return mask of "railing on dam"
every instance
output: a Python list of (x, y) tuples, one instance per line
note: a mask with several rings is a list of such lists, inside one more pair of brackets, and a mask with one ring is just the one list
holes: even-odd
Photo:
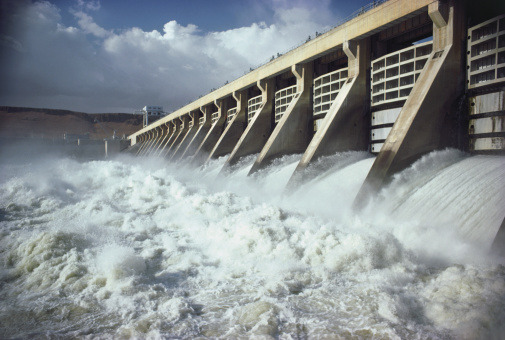
[(262, 95), (259, 95), (248, 100), (248, 123), (250, 122), (256, 113), (259, 109), (262, 103)]
[(232, 108), (227, 111), (227, 116), (226, 123), (229, 124), (232, 120), (234, 116), (235, 116), (237, 112), (237, 108), (235, 107), (236, 108)]
[(205, 122), (205, 117), (200, 117), (199, 120), (199, 124), (200, 126), (204, 124)]
[(371, 105), (374, 106), (407, 99), (432, 50), (432, 42), (425, 42), (427, 43), (418, 44), (386, 55), (373, 61), (371, 66), (372, 68)]
[(502, 87), (505, 80), (505, 15), (500, 15), (468, 29), (467, 44), (467, 87), (469, 91), (469, 124), (468, 128), (469, 140), (469, 152), (484, 152), (503, 151), (505, 147), (505, 117), (503, 113), (505, 109), (504, 93)]
[(219, 112), (215, 112), (211, 114), (211, 124), (215, 124), (218, 121), (219, 117)]
[(473, 27), (468, 30), (467, 65), (467, 83), (468, 89), (470, 89), (505, 81), (505, 15), (501, 15)]
[[(401, 102), (407, 99), (432, 50), (432, 42), (425, 42), (427, 43), (418, 44), (386, 55), (373, 61), (371, 66), (372, 70), (371, 81), (371, 100), (372, 112), (371, 116), (370, 149), (371, 153), (379, 153), (401, 110)], [(383, 104), (397, 104), (398, 107), (381, 109), (377, 107)]]
[(313, 94), (313, 100), (314, 130), (317, 130), (322, 118), (324, 117), (347, 79), (348, 71), (346, 67), (338, 70), (322, 75), (314, 79)]
[(190, 120), (188, 123), (188, 127), (190, 130), (193, 126), (194, 125), (193, 120)]
[(295, 96), (296, 94), (296, 85), (294, 85), (280, 90), (275, 93), (275, 123), (279, 122), (287, 108)]

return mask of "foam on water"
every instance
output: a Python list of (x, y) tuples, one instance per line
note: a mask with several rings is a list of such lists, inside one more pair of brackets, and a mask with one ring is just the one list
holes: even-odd
[(499, 259), (489, 258), (478, 236), (503, 218), (505, 163), (502, 157), (470, 156), (451, 150), (432, 153), (396, 177), (376, 201), (358, 216), (350, 211), (351, 203), (374, 160), (366, 153), (339, 154), (319, 164), (325, 171), (288, 196), (282, 192), (300, 156), (287, 156), (253, 176), (246, 177), (255, 157), (244, 158), (229, 174), (219, 174), (225, 158), (218, 159), (197, 170), (185, 164), (171, 165), (161, 160), (140, 158), (80, 163), (69, 159), (33, 160), (27, 164), (3, 162), (0, 166), (0, 250), (1, 254), (0, 337), (56, 336), (125, 337), (290, 337), (465, 338), (499, 337), (505, 330), (505, 270)]

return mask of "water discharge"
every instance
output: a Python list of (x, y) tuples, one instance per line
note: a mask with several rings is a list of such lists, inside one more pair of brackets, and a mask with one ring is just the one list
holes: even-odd
[(219, 174), (225, 158), (217, 159), (201, 168), (144, 158), (81, 162), (62, 157), (36, 157), (24, 162), (3, 160), (0, 166), (0, 302), (0, 337), (73, 337), (204, 338), (208, 337), (317, 338), (498, 338), (505, 333), (505, 260), (489, 256), (487, 249), (505, 214), (505, 161), (503, 157), (471, 156), (452, 149), (431, 153), (398, 175), (359, 215), (351, 211), (351, 204), (374, 160), (369, 154), (360, 152), (342, 153), (323, 159), (312, 168), (313, 178), (288, 195), (283, 190), (301, 155), (286, 156), (253, 176), (246, 176), (256, 157), (244, 157), (229, 173)]

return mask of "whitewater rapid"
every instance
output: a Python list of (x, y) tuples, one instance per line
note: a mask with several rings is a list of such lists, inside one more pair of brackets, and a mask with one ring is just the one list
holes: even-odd
[(115, 160), (82, 162), (59, 156), (46, 156), (11, 162), (3, 158), (0, 167), (0, 337), (32, 337), (241, 338), (443, 338), (466, 339), (501, 337), (505, 332), (505, 269), (503, 259), (489, 255), (489, 233), (496, 232), (505, 214), (505, 162), (503, 157), (471, 156), (455, 150), (443, 150), (426, 156), (396, 177), (359, 215), (352, 211), (351, 204), (374, 160), (365, 152), (342, 153), (323, 159), (317, 167), (324, 170), (289, 196), (283, 190), (301, 155), (286, 156), (253, 176), (247, 176), (255, 156), (246, 157), (228, 173), (219, 173), (226, 158), (217, 159), (199, 169), (186, 164), (173, 165), (159, 159), (121, 157)]

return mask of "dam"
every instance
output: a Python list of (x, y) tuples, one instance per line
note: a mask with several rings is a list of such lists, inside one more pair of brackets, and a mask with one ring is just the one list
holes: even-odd
[[(237, 79), (205, 95), (129, 136), (131, 145), (128, 151), (139, 156), (158, 156), (174, 163), (184, 161), (203, 166), (218, 158), (226, 158), (218, 172), (224, 175), (245, 157), (253, 157), (254, 161), (247, 174), (251, 175), (271, 165), (277, 159), (291, 155), (300, 155), (286, 186), (289, 193), (318, 174), (308, 169), (323, 157), (350, 151), (362, 151), (374, 154), (375, 158), (354, 200), (354, 209), (361, 209), (397, 174), (432, 151), (453, 148), (472, 154), (503, 158), (505, 149), (505, 7), (493, 1), (470, 2), (451, 0), (391, 0), (373, 2), (347, 21), (257, 68)], [(490, 243), (505, 239), (505, 226), (502, 221), (489, 234)], [(497, 213), (503, 221), (505, 213), (503, 206)]]
[[(117, 339), (502, 339), (505, 332), (505, 256), (492, 250), (503, 250), (503, 226), (505, 199), (505, 158), (503, 154), (503, 11), (497, 1), (392, 1), (375, 1), (347, 21), (178, 110), (130, 135), (128, 151), (121, 151), (123, 140), (107, 140), (107, 157), (80, 157), (38, 140), (23, 145), (0, 142), (0, 339)], [(42, 18), (50, 2), (26, 2)], [(155, 3), (136, 2), (136, 10), (154, 9)], [(64, 13), (66, 8), (52, 3), (53, 10)], [(164, 1), (176, 9), (182, 3)], [(172, 14), (158, 10), (169, 21)], [(41, 120), (30, 120), (36, 126), (42, 127)]]

